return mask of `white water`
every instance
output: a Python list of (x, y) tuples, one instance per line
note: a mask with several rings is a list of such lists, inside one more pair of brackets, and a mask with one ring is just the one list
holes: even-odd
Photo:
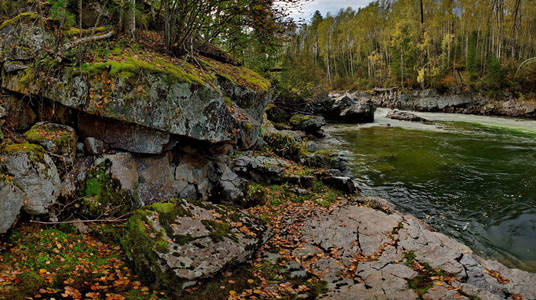
[(351, 128), (366, 128), (380, 126), (387, 126), (394, 127), (417, 130), (438, 131), (450, 131), (452, 128), (446, 128), (443, 122), (456, 122), (475, 123), (483, 126), (507, 129), (523, 133), (536, 134), (536, 120), (532, 120), (474, 115), (462, 114), (442, 113), (410, 112), (434, 123), (429, 123), (413, 122), (394, 120), (386, 118), (386, 115), (392, 110), (387, 108), (378, 108), (375, 114), (375, 122), (373, 123), (358, 125), (332, 125), (327, 127), (328, 131), (347, 130)]

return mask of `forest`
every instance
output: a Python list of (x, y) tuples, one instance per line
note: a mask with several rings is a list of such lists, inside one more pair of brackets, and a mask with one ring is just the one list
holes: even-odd
[(435, 88), (439, 90), (484, 91), (496, 96), (507, 94), (521, 97), (535, 91), (536, 21), (536, 2), (529, 0), (481, 0), (477, 1), (453, 0), (401, 0), (397, 1), (379, 0), (355, 11), (351, 9), (341, 9), (337, 15), (322, 15), (318, 11), (309, 23), (294, 30), (292, 41), (286, 45), (282, 58), (285, 72), (282, 81), (306, 94), (311, 94), (315, 86), (330, 90), (360, 90), (378, 87), (425, 88)]

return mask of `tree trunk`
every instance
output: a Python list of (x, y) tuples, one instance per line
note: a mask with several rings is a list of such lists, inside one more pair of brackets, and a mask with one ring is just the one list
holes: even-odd
[(130, 34), (133, 39), (135, 38), (136, 30), (136, 1), (134, 0), (130, 0), (129, 15), (128, 33)]

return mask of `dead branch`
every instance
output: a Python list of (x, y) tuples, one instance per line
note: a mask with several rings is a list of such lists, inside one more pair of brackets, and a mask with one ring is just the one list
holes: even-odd
[(110, 32), (100, 35), (94, 35), (89, 37), (83, 38), (78, 39), (66, 44), (64, 47), (64, 51), (69, 50), (69, 49), (84, 43), (92, 42), (107, 39), (112, 37), (114, 33), (114, 31), (110, 31)]
[(90, 223), (116, 223), (125, 222), (128, 220), (126, 219), (117, 219), (113, 218), (115, 219), (105, 219), (85, 220), (78, 220), (64, 221), (48, 222), (31, 220), (30, 222), (32, 223), (44, 225), (51, 225), (68, 224), (85, 223), (83, 224)]

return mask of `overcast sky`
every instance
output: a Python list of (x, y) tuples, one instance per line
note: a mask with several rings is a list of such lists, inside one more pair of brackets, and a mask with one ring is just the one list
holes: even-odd
[(373, 0), (313, 0), (305, 3), (302, 7), (302, 11), (293, 13), (292, 16), (294, 19), (298, 19), (302, 18), (308, 21), (311, 19), (315, 11), (319, 10), (324, 17), (329, 11), (334, 16), (340, 9), (344, 9), (348, 7), (352, 7), (354, 9), (365, 6)]

